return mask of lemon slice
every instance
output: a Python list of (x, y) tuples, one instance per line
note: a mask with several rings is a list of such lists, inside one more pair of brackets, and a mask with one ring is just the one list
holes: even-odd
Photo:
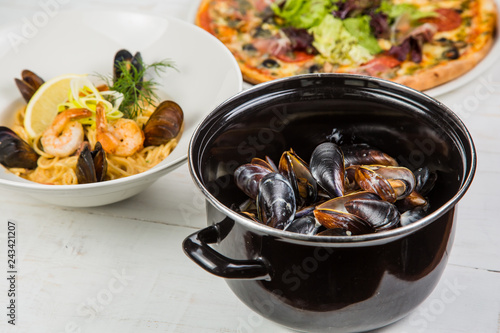
[(51, 125), (58, 112), (57, 106), (67, 100), (70, 89), (70, 81), (85, 75), (68, 74), (56, 77), (46, 82), (37, 90), (28, 103), (25, 112), (24, 126), (29, 136), (33, 138), (42, 133)]

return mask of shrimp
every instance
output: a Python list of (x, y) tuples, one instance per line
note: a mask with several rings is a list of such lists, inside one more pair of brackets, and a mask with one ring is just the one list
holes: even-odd
[(49, 128), (46, 129), (42, 135), (41, 142), (45, 152), (51, 155), (59, 157), (67, 157), (74, 153), (80, 146), (84, 139), (84, 132), (82, 124), (76, 121), (76, 119), (90, 117), (92, 114), (90, 110), (83, 108), (72, 108), (64, 111), (58, 114)]
[(111, 154), (124, 157), (132, 155), (143, 148), (144, 136), (143, 132), (135, 121), (121, 118), (110, 124), (107, 123), (103, 105), (98, 102), (96, 109), (96, 137), (105, 151)]

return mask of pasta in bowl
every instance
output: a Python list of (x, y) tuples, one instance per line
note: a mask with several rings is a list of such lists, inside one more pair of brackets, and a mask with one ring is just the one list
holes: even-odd
[(157, 102), (158, 97), (154, 90), (154, 80), (145, 78), (146, 70), (154, 67), (158, 73), (160, 68), (173, 66), (171, 62), (165, 61), (146, 66), (139, 51), (134, 55), (123, 49), (116, 53), (113, 68), (113, 79), (103, 79), (107, 82), (96, 87), (87, 75), (62, 75), (47, 82), (31, 71), (25, 69), (22, 73), (22, 79), (14, 79), (27, 105), (16, 112), (16, 119), (12, 129), (0, 127), (0, 163), (15, 175), (38, 183), (52, 185), (73, 185), (107, 181), (133, 175), (148, 170), (165, 159), (176, 146), (182, 132), (184, 115), (181, 107), (172, 100)]
[[(195, 55), (191, 57), (176, 57), (174, 52), (155, 53), (154, 57), (143, 51), (150, 59), (161, 59), (164, 54), (177, 61), (178, 71), (169, 69), (167, 80), (175, 80), (174, 85), (162, 79), (159, 90), (162, 98), (149, 101), (139, 97), (140, 113), (137, 117), (117, 117), (115, 105), (120, 99), (110, 95), (113, 89), (93, 77), (55, 72), (54, 77), (70, 75), (72, 88), (65, 94), (76, 98), (67, 98), (57, 106), (57, 113), (42, 134), (31, 135), (25, 126), (29, 108), (21, 105), (19, 97), (14, 103), (0, 105), (0, 124), (11, 128), (0, 130), (0, 140), (14, 142), (22, 139), (35, 153), (21, 158), (36, 159), (36, 167), (12, 166), (0, 167), (0, 186), (30, 195), (40, 200), (58, 205), (88, 207), (108, 204), (128, 198), (142, 191), (163, 175), (187, 162), (187, 146), (191, 134), (201, 118), (220, 102), (241, 90), (241, 75), (234, 60), (218, 42), (196, 29), (188, 33), (201, 34), (201, 40), (209, 39), (213, 49), (208, 48), (208, 53), (220, 60), (211, 69), (206, 65), (210, 62)], [(68, 142), (61, 141), (62, 131), (58, 130), (59, 122), (69, 129), (73, 123), (76, 129), (70, 129)], [(169, 28), (193, 29), (180, 21), (169, 19)], [(212, 76), (209, 81), (205, 76), (213, 70), (226, 74), (220, 79)], [(165, 142), (157, 142), (161, 131), (169, 132), (169, 139)], [(192, 98), (193, 90), (201, 85), (206, 91), (199, 91), (197, 101)], [(102, 153), (106, 154), (106, 172), (102, 173)], [(83, 130), (83, 140), (77, 139), (80, 125)], [(198, 64), (202, 64), (208, 69), (199, 71)], [(108, 60), (108, 66), (96, 67), (103, 73), (103, 68), (111, 67)], [(163, 126), (169, 120), (175, 126)], [(65, 156), (56, 156), (60, 149)], [(39, 66), (29, 66), (38, 71)], [(71, 172), (63, 171), (71, 168)]]

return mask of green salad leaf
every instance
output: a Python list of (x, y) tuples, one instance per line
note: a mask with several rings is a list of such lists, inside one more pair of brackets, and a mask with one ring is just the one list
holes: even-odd
[(362, 16), (353, 18), (347, 18), (342, 21), (345, 28), (352, 36), (356, 38), (359, 44), (365, 48), (372, 54), (376, 54), (382, 51), (381, 47), (379, 45), (377, 40), (373, 34), (371, 30), (370, 23), (371, 18), (367, 14)]
[(323, 19), (320, 24), (308, 29), (314, 36), (313, 46), (326, 58), (333, 63), (336, 63), (341, 65), (355, 63), (361, 64), (366, 62), (373, 58), (368, 49), (360, 45), (357, 38), (350, 33), (345, 27), (341, 19), (335, 18), (331, 15), (327, 15)]
[(285, 20), (286, 24), (298, 28), (308, 29), (319, 24), (323, 19), (332, 10), (332, 5), (330, 0), (288, 0), (283, 4), (282, 8), (274, 2), (271, 8), (275, 14)]

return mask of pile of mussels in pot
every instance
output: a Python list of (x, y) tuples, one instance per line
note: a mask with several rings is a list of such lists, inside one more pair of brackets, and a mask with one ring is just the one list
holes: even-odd
[(318, 145), (314, 150), (308, 164), (291, 149), (282, 154), (278, 166), (268, 157), (264, 159), (254, 158), (250, 163), (242, 165), (235, 170), (234, 177), (236, 185), (250, 198), (236, 209), (241, 214), (257, 222), (282, 230), (309, 235), (336, 236), (346, 236), (372, 233), (407, 225), (425, 216), (429, 210), (429, 203), (425, 197), (433, 188), (437, 175), (422, 167), (414, 172), (405, 167), (399, 166), (396, 160), (382, 151), (373, 148), (366, 144), (338, 145), (329, 141)]

